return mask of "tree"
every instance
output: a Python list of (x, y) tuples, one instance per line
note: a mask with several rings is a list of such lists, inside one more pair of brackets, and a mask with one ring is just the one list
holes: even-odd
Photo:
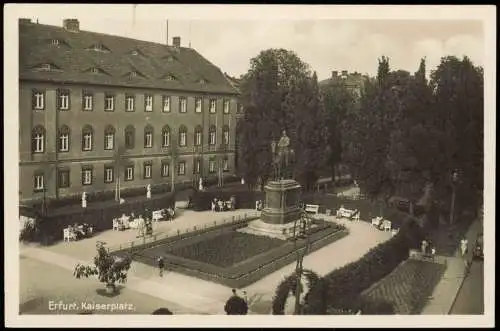
[(307, 189), (310, 189), (317, 180), (322, 167), (324, 164), (324, 155), (325, 143), (322, 134), (324, 131), (323, 110), (316, 73), (310, 78), (306, 77), (302, 82), (293, 85), (288, 95), (292, 98), (286, 98), (284, 106), (288, 106), (290, 111), (294, 110), (294, 125), (295, 141), (294, 148), (296, 156), (295, 167), (294, 172), (298, 181)]
[(348, 131), (350, 122), (346, 120), (348, 115), (354, 111), (355, 103), (354, 95), (347, 88), (343, 81), (339, 80), (330, 80), (327, 84), (322, 87), (321, 92), (324, 112), (323, 117), (326, 130), (324, 136), (326, 147), (326, 153), (325, 167), (328, 169), (333, 180), (335, 180), (336, 172), (336, 168), (341, 161), (344, 142), (343, 136), (343, 131)]
[(434, 93), (434, 126), (443, 133), (442, 144), (446, 146), (445, 152), (446, 162), (441, 164), (435, 175), (439, 180), (438, 190), (443, 190), (443, 186), (450, 185), (450, 174), (457, 168), (460, 173), (460, 180), (463, 186), (468, 188), (467, 198), (458, 205), (466, 205), (473, 207), (478, 203), (477, 199), (483, 188), (483, 151), (484, 131), (483, 123), (484, 115), (484, 86), (483, 69), (473, 65), (469, 58), (465, 57), (461, 60), (453, 56), (443, 57), (436, 70), (431, 73), (431, 87)]
[[(272, 164), (271, 141), (278, 139), (281, 135), (282, 130), (286, 130), (291, 142), (291, 146), (297, 151), (296, 144), (307, 147), (313, 144), (305, 139), (306, 132), (310, 132), (315, 128), (314, 119), (300, 131), (303, 138), (299, 138), (297, 114), (302, 114), (308, 111), (318, 112), (314, 105), (319, 106), (318, 98), (319, 94), (315, 89), (312, 76), (308, 66), (293, 52), (282, 49), (270, 49), (262, 52), (250, 61), (250, 69), (244, 77), (241, 86), (242, 95), (241, 100), (245, 109), (245, 113), (238, 139), (240, 143), (239, 164), (245, 180), (252, 186), (257, 182), (257, 177), (262, 176), (262, 186), (272, 173)], [(316, 141), (316, 135), (314, 134), (307, 140)], [(316, 168), (310, 171), (315, 172)]]
[(388, 143), (392, 129), (397, 118), (398, 113), (393, 100), (394, 96), (391, 83), (397, 80), (397, 76), (390, 76), (389, 59), (383, 56), (379, 61), (378, 74), (376, 80), (367, 81), (364, 85), (361, 95), (360, 105), (348, 117), (350, 129), (345, 131), (348, 144), (345, 149), (344, 158), (354, 176), (365, 194), (372, 198), (390, 195), (394, 189), (390, 174), (386, 167)]
[(114, 155), (114, 163), (115, 169), (114, 171), (116, 175), (115, 199), (115, 201), (120, 201), (121, 197), (121, 171), (123, 168), (124, 163), (126, 159), (126, 150), (125, 146), (121, 145), (115, 150)]
[(94, 266), (87, 266), (79, 264), (76, 265), (74, 271), (74, 275), (77, 279), (86, 278), (96, 275), (99, 281), (106, 284), (106, 289), (110, 294), (116, 291), (115, 282), (125, 283), (127, 279), (127, 273), (130, 268), (131, 262), (131, 258), (127, 256), (126, 258), (118, 259), (108, 253), (107, 249), (102, 242), (97, 242), (97, 254), (94, 258)]
[(172, 128), (170, 140), (170, 149), (171, 163), (172, 167), (171, 172), (172, 176), (171, 177), (171, 192), (175, 192), (175, 178), (177, 163), (179, 155), (179, 149), (177, 135), (175, 134), (175, 130)]

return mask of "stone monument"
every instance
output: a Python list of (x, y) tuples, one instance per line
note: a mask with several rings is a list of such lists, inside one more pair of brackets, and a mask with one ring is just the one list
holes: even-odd
[(151, 199), (151, 187), (149, 183), (147, 186), (147, 193), (146, 195), (147, 199)]
[[(272, 180), (265, 185), (266, 199), (260, 219), (250, 222), (248, 226), (248, 232), (259, 235), (264, 235), (284, 239), (293, 236), (294, 226), (296, 222), (301, 216), (302, 210), (300, 206), (300, 201), (301, 185), (291, 177), (293, 172), (294, 152), (290, 147), (290, 140), (284, 130), (278, 143), (272, 142), (271, 147), (273, 158), (274, 171)], [(297, 227), (296, 231), (300, 230)]]
[(198, 186), (199, 191), (203, 191), (204, 189), (203, 184), (203, 180), (200, 176), (199, 181), (199, 188)]

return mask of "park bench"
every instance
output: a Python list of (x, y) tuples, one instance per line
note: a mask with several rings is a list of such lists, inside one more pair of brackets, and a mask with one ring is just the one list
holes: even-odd
[(359, 212), (356, 210), (352, 210), (341, 207), (337, 211), (336, 216), (340, 218), (341, 217), (349, 218), (349, 219), (356, 215)]
[(157, 222), (161, 220), (162, 218), (163, 220), (163, 211), (164, 213), (163, 209), (158, 210), (154, 211), (152, 213), (152, 220), (155, 222)]
[(307, 213), (318, 214), (319, 212), (319, 205), (307, 204), (306, 203), (305, 210)]

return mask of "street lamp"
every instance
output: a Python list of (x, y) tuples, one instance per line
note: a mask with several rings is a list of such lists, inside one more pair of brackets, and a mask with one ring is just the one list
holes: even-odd
[(456, 188), (459, 178), (459, 173), (457, 169), (455, 169), (451, 175), (452, 187), (452, 196), (451, 203), (450, 220), (450, 224), (453, 224), (454, 220), (455, 206), (456, 192)]
[[(301, 210), (300, 217), (294, 221), (293, 235), (294, 245), (297, 254), (296, 269), (296, 277), (295, 300), (295, 305), (294, 314), (299, 315), (301, 310), (300, 299), (301, 283), (303, 268), (303, 262), (304, 258), (307, 253), (309, 242), (309, 237), (307, 231), (310, 225), (311, 221), (308, 214), (302, 208)], [(297, 240), (300, 238), (306, 240), (303, 252), (301, 255), (300, 250), (301, 249), (297, 249)], [(301, 225), (299, 229), (297, 229), (297, 225)]]

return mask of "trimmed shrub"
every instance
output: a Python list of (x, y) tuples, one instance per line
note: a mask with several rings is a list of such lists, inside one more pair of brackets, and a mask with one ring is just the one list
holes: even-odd
[[(297, 280), (297, 274), (295, 271), (294, 273), (285, 278), (277, 287), (273, 298), (272, 307), (272, 315), (284, 315), (284, 311), (286, 302), (289, 296), (290, 291), (294, 296), (296, 292)], [(310, 289), (316, 286), (320, 279), (319, 275), (313, 271), (308, 269), (304, 269), (303, 274), (307, 281), (308, 285)], [(306, 304), (309, 296), (309, 291), (306, 295)]]
[[(423, 233), (420, 227), (414, 221), (406, 221), (402, 226), (399, 232), (394, 237), (372, 249), (358, 261), (351, 263), (333, 271), (324, 277), (324, 281), (323, 288), (312, 288), (310, 294), (310, 299), (311, 303), (308, 308), (308, 314), (326, 314), (325, 307), (342, 308), (355, 306), (359, 296), (364, 290), (387, 275), (398, 266), (401, 262), (407, 258), (410, 248), (418, 247), (419, 243), (423, 237)], [(323, 293), (326, 292), (326, 299)], [(327, 302), (320, 302), (325, 299)]]
[[(52, 198), (47, 198), (46, 202), (48, 210), (71, 206), (74, 205), (81, 205), (81, 199), (82, 193), (62, 197), (58, 199)], [(115, 190), (106, 190), (108, 191), (87, 192), (87, 200), (88, 204), (107, 201), (114, 201), (115, 197)], [(142, 196), (146, 197), (146, 187), (137, 187), (133, 188), (125, 188), (121, 190), (120, 195), (125, 200)], [(153, 196), (165, 194), (171, 192), (171, 186), (168, 182), (163, 184), (151, 185), (151, 192)], [(27, 202), (27, 203), (31, 208), (39, 212), (42, 210), (43, 205), (43, 201), (39, 199)], [(188, 189), (193, 187), (192, 182), (175, 183), (175, 188), (176, 192)]]

